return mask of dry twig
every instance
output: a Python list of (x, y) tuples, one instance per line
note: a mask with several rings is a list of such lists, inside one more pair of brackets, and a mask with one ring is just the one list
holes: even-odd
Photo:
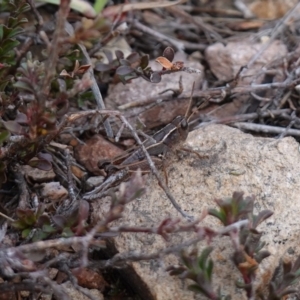
[(125, 117), (121, 115), (120, 118), (124, 124), (126, 124), (127, 127), (131, 132), (134, 138), (138, 144), (141, 148), (146, 158), (150, 168), (152, 172), (155, 176), (159, 183), (159, 184), (162, 188), (171, 202), (172, 204), (181, 215), (189, 220), (193, 220), (195, 218), (185, 213), (178, 204), (168, 188), (161, 178), (155, 165), (144, 145), (140, 139), (138, 135), (131, 125), (128, 122)]
[(158, 39), (159, 41), (163, 42), (167, 42), (167, 45), (171, 44), (172, 45), (177, 49), (180, 51), (183, 51), (184, 49), (184, 43), (179, 40), (171, 38), (167, 36), (144, 25), (138, 21), (136, 20), (132, 20), (132, 25), (139, 30), (141, 30), (141, 31), (151, 35)]
[(272, 126), (267, 125), (250, 123), (242, 122), (237, 122), (230, 124), (233, 126), (240, 129), (245, 130), (253, 131), (263, 133), (273, 134), (288, 135), (299, 137), (300, 137), (300, 130), (295, 129)]
[[(98, 109), (101, 110), (105, 109), (105, 105), (98, 85), (96, 80), (94, 76), (94, 72), (92, 67), (90, 67), (87, 71), (90, 77), (90, 79), (92, 83), (91, 87), (93, 94), (94, 94)], [(84, 45), (80, 44), (78, 44), (85, 58), (87, 64), (92, 66), (92, 62), (88, 53)], [(111, 138), (113, 137), (113, 133), (108, 119), (104, 121), (104, 125), (106, 132), (107, 136)], [(66, 22), (65, 27), (65, 28), (67, 32), (70, 36), (74, 35), (74, 30), (70, 23)]]
[(55, 70), (57, 65), (58, 59), (58, 55), (61, 44), (61, 39), (64, 33), (65, 27), (65, 23), (67, 19), (69, 13), (71, 0), (61, 0), (58, 13), (57, 14), (57, 18), (56, 27), (52, 43), (51, 42), (51, 47), (48, 51), (49, 56), (46, 64), (47, 68), (45, 68), (45, 76), (42, 83), (42, 90), (45, 95), (48, 95), (51, 86), (50, 84), (55, 74)]

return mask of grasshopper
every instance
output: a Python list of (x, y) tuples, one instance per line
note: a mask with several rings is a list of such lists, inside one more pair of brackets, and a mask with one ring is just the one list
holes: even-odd
[[(189, 130), (187, 118), (182, 116), (176, 116), (173, 121), (157, 132), (153, 136), (148, 138), (144, 143), (146, 149), (154, 163), (158, 166), (161, 166), (167, 152), (171, 149), (177, 148), (186, 140)], [(108, 187), (110, 187), (123, 180), (128, 176), (130, 172), (135, 171), (140, 168), (144, 172), (150, 169), (144, 153), (140, 147), (127, 156), (119, 156), (117, 157), (105, 167), (106, 170), (109, 175), (106, 181), (101, 185), (90, 192), (85, 194), (84, 199), (92, 199), (100, 197), (98, 193), (103, 191)], [(122, 173), (115, 173), (119, 170)], [(119, 161), (123, 161), (122, 162), (118, 164)]]
[[(176, 148), (182, 144), (186, 139), (188, 134), (189, 128), (188, 123), (186, 118), (181, 116), (177, 116), (174, 120), (145, 141), (144, 145), (147, 151), (156, 164), (159, 164), (165, 156), (168, 150)], [(138, 149), (126, 157), (119, 165), (111, 164), (109, 167), (110, 169), (117, 168), (115, 169), (128, 168), (131, 170), (136, 170), (139, 168), (144, 169), (144, 161), (146, 166), (148, 165), (145, 159), (145, 155), (141, 148)], [(115, 160), (118, 161), (118, 156)]]
[[(188, 136), (189, 130), (187, 115), (190, 109), (192, 100), (192, 95), (191, 96), (189, 107), (185, 116), (178, 116), (173, 119), (173, 121), (157, 132), (153, 136), (146, 139), (143, 145), (154, 163), (158, 166), (161, 166), (166, 155), (169, 150), (178, 149), (184, 142)], [(126, 180), (131, 172), (140, 169), (143, 171), (149, 171), (149, 165), (143, 149), (140, 147), (126, 156), (116, 157), (105, 169), (109, 175), (102, 185), (96, 188), (92, 191), (84, 195), (84, 199), (89, 200), (101, 197), (105, 192), (106, 190), (120, 182)], [(188, 217), (179, 207), (175, 200), (171, 200), (172, 203), (179, 212), (185, 217)], [(194, 83), (193, 85), (192, 94), (194, 89)]]

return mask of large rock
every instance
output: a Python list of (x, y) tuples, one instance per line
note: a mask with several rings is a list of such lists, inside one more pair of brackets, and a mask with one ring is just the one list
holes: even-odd
[[(259, 84), (263, 78), (264, 72), (263, 67), (268, 67), (269, 64), (277, 59), (286, 57), (288, 51), (286, 45), (282, 42), (278, 40), (274, 41), (265, 49), (265, 43), (254, 43), (250, 40), (241, 40), (243, 41), (229, 42), (226, 46), (221, 43), (216, 43), (209, 46), (205, 51), (205, 57), (213, 73), (219, 80), (226, 81), (232, 80), (239, 72), (241, 67), (246, 67), (253, 57), (257, 55), (257, 59), (251, 65), (248, 69), (243, 69), (243, 75), (240, 81), (242, 85), (253, 83)], [(284, 76), (284, 70), (277, 68), (277, 82)], [(263, 50), (263, 51), (259, 56), (258, 53)]]
[[(197, 151), (207, 157), (200, 159), (193, 154), (184, 154), (182, 158), (174, 157), (168, 168), (169, 187), (181, 207), (189, 214), (198, 216), (206, 209), (215, 207), (214, 199), (230, 197), (234, 191), (243, 191), (246, 195), (255, 195), (256, 199), (255, 212), (270, 208), (275, 214), (265, 222), (260, 225), (258, 229), (264, 233), (262, 239), (266, 244), (265, 248), (270, 251), (272, 255), (263, 261), (258, 272), (258, 284), (265, 284), (266, 277), (269, 277), (283, 255), (289, 256), (293, 252), (293, 260), (299, 252), (300, 226), (299, 218), (300, 208), (300, 158), (297, 141), (290, 137), (279, 140), (268, 138), (257, 138), (232, 128), (221, 125), (211, 125), (190, 133), (185, 146)], [(135, 262), (132, 265), (134, 277), (142, 280), (144, 295), (143, 299), (171, 300), (176, 299), (195, 299), (196, 295), (186, 290), (186, 284), (175, 277), (171, 277), (165, 270), (170, 265), (179, 264), (175, 255), (170, 255), (158, 260)], [(139, 199), (127, 205), (124, 217), (118, 224), (124, 224), (134, 226), (156, 226), (167, 216), (178, 217), (179, 215), (158, 185), (154, 177), (149, 176), (147, 180), (147, 190), (145, 195)], [(213, 244), (214, 250), (211, 256), (215, 260), (214, 275), (215, 288), (220, 287), (228, 294), (232, 295), (232, 299), (246, 299), (243, 291), (236, 288), (234, 283), (237, 279), (241, 279), (238, 272), (230, 259), (233, 252), (231, 242), (227, 236), (214, 240)], [(119, 252), (151, 253), (175, 244), (179, 244), (194, 237), (191, 233), (176, 234), (167, 242), (157, 235), (151, 234), (130, 233), (121, 235), (113, 241)], [(101, 214), (108, 210), (110, 205), (110, 200), (106, 198), (94, 203), (94, 210), (95, 216)], [(209, 216), (204, 219), (203, 224), (215, 229), (221, 228), (220, 223), (214, 218)], [(199, 249), (206, 247), (206, 241), (198, 244)], [(198, 299), (207, 299), (198, 295)]]

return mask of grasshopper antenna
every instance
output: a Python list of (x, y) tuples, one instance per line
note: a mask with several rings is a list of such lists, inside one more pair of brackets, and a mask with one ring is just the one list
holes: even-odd
[(189, 123), (190, 118), (193, 116), (194, 112), (193, 111), (189, 117), (188, 116), (191, 110), (193, 102), (193, 96), (195, 84), (195, 82), (194, 80), (192, 87), (191, 95), (190, 98), (189, 105), (186, 112), (185, 116), (185, 120), (186, 118)]
[(194, 115), (197, 111), (203, 107), (206, 107), (207, 103), (209, 103), (209, 99), (205, 99), (199, 106), (196, 106), (196, 107), (191, 113), (189, 117), (187, 117), (191, 110), (192, 110), (193, 98), (194, 89), (195, 81), (193, 83), (192, 90), (190, 98), (188, 110), (186, 111), (185, 118), (189, 124), (190, 126), (194, 121), (190, 123), (190, 120)]

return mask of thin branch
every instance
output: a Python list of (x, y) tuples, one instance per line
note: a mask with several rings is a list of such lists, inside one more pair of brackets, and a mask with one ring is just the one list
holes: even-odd
[[(290, 109), (279, 109), (277, 110), (268, 110), (263, 112), (257, 113), (251, 113), (232, 116), (227, 117), (223, 118), (219, 118), (206, 122), (204, 122), (195, 127), (194, 129), (196, 129), (212, 124), (228, 124), (236, 122), (251, 120), (258, 118), (262, 118), (269, 117), (273, 118), (276, 116), (281, 116), (288, 119), (291, 117), (287, 115), (293, 111)], [(190, 123), (191, 124), (199, 121), (195, 120)]]
[(223, 39), (221, 35), (216, 32), (212, 26), (206, 23), (199, 17), (196, 19), (188, 13), (183, 10), (183, 9), (179, 7), (174, 6), (172, 7), (165, 8), (174, 15), (178, 16), (182, 18), (186, 21), (190, 23), (194, 24), (202, 30), (205, 34), (207, 38), (208, 42), (212, 42), (211, 36), (212, 37), (217, 41), (221, 42)]
[(284, 134), (293, 136), (300, 137), (300, 130), (294, 129), (288, 129), (280, 127), (274, 126), (265, 125), (259, 124), (248, 123), (242, 122), (237, 122), (230, 124), (234, 127), (239, 128), (237, 129), (248, 130), (262, 133), (277, 134)]
[(37, 30), (38, 32), (40, 27), (41, 28), (44, 23), (43, 18), (37, 9), (34, 1), (32, 0), (26, 0), (26, 1), (30, 6), (34, 15), (34, 16), (38, 23), (38, 27)]
[(300, 6), (300, 2), (298, 4), (294, 6), (294, 8), (289, 11), (280, 21), (281, 22), (277, 22), (267, 43), (265, 43), (261, 49), (256, 53), (251, 58), (248, 63), (246, 68), (241, 72), (240, 76), (244, 75), (247, 69), (251, 68), (252, 66), (257, 60), (266, 50), (272, 43), (275, 39), (281, 32), (286, 24), (288, 24), (290, 20), (294, 17), (295, 13), (299, 13), (298, 12)]
[(179, 40), (171, 38), (170, 37), (163, 34), (144, 25), (138, 21), (136, 20), (132, 20), (132, 25), (139, 30), (153, 36), (157, 39), (162, 42), (167, 42), (167, 43), (172, 45), (178, 49), (179, 51), (183, 51), (184, 49), (184, 43)]
[(294, 126), (297, 121), (298, 118), (296, 117), (296, 113), (294, 110), (291, 115), (291, 119), (289, 125), (285, 127), (285, 131), (278, 136), (278, 139), (282, 139), (283, 138), (287, 135), (290, 134), (288, 133), (290, 129), (291, 131), (291, 127)]
[[(278, 88), (292, 89), (300, 83), (300, 78), (298, 78), (293, 81), (287, 80), (283, 82), (279, 82), (260, 84), (253, 84), (245, 86), (239, 86), (232, 88), (228, 86), (224, 86), (215, 88), (208, 89), (204, 91), (200, 90), (194, 92), (193, 97), (203, 97), (209, 99), (209, 101), (217, 103), (223, 100), (226, 96), (236, 96), (239, 94), (245, 94), (257, 91), (261, 91), (272, 90)], [(124, 110), (135, 107), (145, 106), (159, 101), (159, 102), (163, 101), (170, 100), (170, 95), (160, 95), (162, 96), (157, 96), (140, 101), (135, 101), (119, 106), (118, 109)], [(187, 93), (182, 93), (181, 97), (175, 98), (179, 100), (188, 98), (191, 96)], [(164, 73), (173, 73), (171, 71), (165, 70)], [(213, 99), (219, 99), (216, 101)]]
[(25, 291), (38, 292), (49, 293), (50, 291), (50, 289), (40, 284), (30, 282), (26, 281), (28, 282), (18, 282), (20, 283), (14, 282), (5, 282), (0, 284), (0, 289), (1, 293), (7, 292), (18, 291)]
[(163, 249), (160, 249), (157, 251), (149, 254), (149, 253), (142, 252), (144, 253), (121, 253), (116, 255), (112, 258), (106, 261), (104, 267), (105, 268), (116, 266), (125, 263), (136, 261), (142, 261), (147, 260), (158, 259), (164, 256), (171, 254), (180, 252), (183, 249), (185, 249), (190, 246), (196, 244), (204, 239), (204, 235), (203, 237), (202, 235), (198, 237), (185, 242), (180, 244), (181, 245), (177, 245)]
[(126, 124), (127, 127), (131, 132), (134, 138), (138, 144), (141, 148), (146, 158), (150, 168), (153, 173), (157, 179), (160, 185), (175, 208), (181, 215), (189, 220), (193, 220), (194, 218), (185, 213), (180, 207), (171, 193), (169, 189), (160, 177), (160, 176), (157, 169), (144, 145), (136, 132), (124, 116), (120, 115), (120, 118), (124, 124)]
[[(87, 71), (90, 77), (92, 84), (91, 88), (93, 93), (94, 94), (98, 109), (101, 110), (105, 109), (105, 105), (102, 96), (97, 82), (95, 78), (93, 69), (92, 65), (93, 65), (85, 46), (81, 44), (78, 44), (85, 58), (87, 65), (88, 63), (91, 67)], [(109, 138), (113, 138), (113, 132), (110, 124), (108, 119), (104, 121), (104, 125), (106, 133)], [(74, 35), (74, 30), (71, 24), (67, 22), (65, 24), (65, 29), (70, 36)]]
[(0, 216), (1, 216), (11, 222), (14, 222), (15, 220), (6, 215), (1, 212), (0, 211)]
[[(197, 233), (198, 237), (184, 242), (178, 245), (172, 246), (165, 248), (160, 249), (155, 252), (151, 253), (121, 253), (116, 255), (110, 259), (104, 262), (97, 262), (95, 261), (91, 262), (91, 265), (97, 265), (101, 268), (113, 267), (124, 263), (128, 263), (130, 261), (141, 261), (154, 259), (158, 259), (164, 256), (171, 254), (177, 253), (184, 249), (186, 249), (190, 246), (196, 244), (201, 241), (206, 237), (206, 231), (204, 227), (199, 227)], [(215, 232), (216, 235), (221, 236), (225, 235), (232, 231), (240, 230), (240, 228), (249, 224), (249, 220), (241, 220), (237, 222), (229, 225)]]
[(64, 152), (65, 156), (65, 160), (67, 168), (67, 173), (68, 189), (70, 198), (72, 203), (76, 202), (76, 198), (77, 198), (75, 193), (74, 188), (73, 178), (71, 166), (71, 158), (70, 151), (69, 149), (65, 149)]
[(42, 84), (42, 92), (46, 95), (48, 95), (50, 88), (51, 84), (50, 84), (55, 74), (55, 70), (58, 62), (60, 46), (60, 40), (64, 33), (65, 25), (70, 8), (70, 4), (71, 0), (61, 0), (58, 13), (57, 12), (56, 27), (53, 39), (51, 44), (51, 48), (47, 50), (49, 56), (46, 63), (45, 74)]
[(98, 300), (90, 291), (78, 285), (78, 283), (77, 279), (72, 273), (69, 268), (69, 266), (65, 263), (63, 263), (61, 267), (60, 266), (61, 271), (65, 272), (68, 276), (71, 283), (73, 284), (74, 288), (87, 297), (92, 300)]
[(23, 209), (29, 208), (30, 207), (29, 200), (30, 202), (30, 198), (26, 182), (24, 175), (24, 173), (21, 168), (19, 164), (15, 164), (15, 165), (11, 167), (11, 171), (12, 171), (15, 177), (15, 180), (17, 184), (19, 191), (19, 201), (18, 208)]
[(29, 276), (34, 279), (32, 280), (39, 281), (37, 280), (42, 281), (50, 287), (53, 294), (54, 294), (57, 299), (66, 300), (71, 300), (66, 290), (60, 285), (55, 282), (57, 281), (52, 280), (47, 276), (48, 271), (44, 270), (41, 271), (33, 272), (29, 273)]
[(122, 181), (126, 181), (128, 178), (129, 173), (128, 170), (124, 169), (108, 177), (102, 184), (91, 191), (84, 194), (83, 198), (84, 200), (88, 200), (90, 201), (96, 199), (101, 198), (106, 195), (108, 189), (115, 186)]

